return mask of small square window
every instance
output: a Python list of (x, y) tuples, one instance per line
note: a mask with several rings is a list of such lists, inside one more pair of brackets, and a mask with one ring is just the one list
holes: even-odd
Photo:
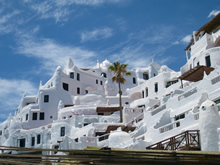
[(65, 136), (65, 127), (61, 127), (60, 134), (60, 136)]
[(32, 120), (37, 120), (37, 113), (35, 111), (32, 115)]
[(35, 144), (35, 137), (32, 137), (31, 146), (34, 146)]
[(71, 72), (70, 74), (70, 78), (74, 79), (74, 72)]
[(77, 73), (77, 80), (80, 81), (80, 75), (81, 74)]
[(40, 112), (40, 120), (44, 120), (44, 112)]
[(49, 95), (44, 95), (44, 102), (49, 102)]
[(39, 133), (37, 136), (37, 144), (40, 144), (41, 136)]
[(80, 94), (80, 89), (81, 88), (77, 87), (77, 94)]
[(67, 83), (63, 83), (63, 89), (67, 91), (68, 91), (69, 85)]

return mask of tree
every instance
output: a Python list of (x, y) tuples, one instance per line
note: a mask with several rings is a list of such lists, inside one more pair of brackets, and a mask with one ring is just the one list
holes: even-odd
[(120, 112), (120, 122), (123, 122), (122, 113), (122, 105), (121, 94), (122, 96), (121, 84), (123, 84), (127, 81), (126, 80), (123, 76), (125, 75), (127, 76), (131, 76), (131, 72), (126, 71), (128, 64), (120, 64), (120, 62), (116, 61), (118, 62), (113, 63), (113, 65), (109, 66), (108, 70), (114, 73), (114, 76), (112, 78), (112, 82), (114, 82), (118, 83), (119, 91), (119, 96)]

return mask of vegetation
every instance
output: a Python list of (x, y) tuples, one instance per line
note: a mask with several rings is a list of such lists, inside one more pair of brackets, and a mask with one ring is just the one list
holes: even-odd
[(126, 80), (123, 76), (131, 76), (131, 72), (128, 72), (127, 69), (128, 64), (120, 64), (120, 62), (116, 61), (118, 62), (113, 63), (113, 65), (109, 66), (108, 70), (114, 73), (114, 76), (112, 77), (112, 81), (118, 83), (119, 91), (119, 97), (120, 113), (120, 122), (123, 122), (122, 113), (122, 105), (121, 94), (122, 96), (121, 84), (123, 84), (127, 81)]

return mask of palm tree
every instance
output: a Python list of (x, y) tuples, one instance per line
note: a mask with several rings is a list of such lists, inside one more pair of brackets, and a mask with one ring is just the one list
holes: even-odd
[(119, 89), (119, 96), (120, 112), (120, 122), (123, 122), (122, 113), (122, 102), (121, 97), (122, 93), (121, 88), (121, 84), (124, 84), (126, 80), (123, 76), (125, 75), (127, 76), (131, 76), (131, 72), (128, 72), (126, 69), (128, 65), (129, 64), (120, 64), (120, 62), (116, 61), (118, 62), (113, 63), (113, 65), (109, 66), (108, 70), (109, 70), (114, 73), (114, 76), (112, 77), (112, 81), (118, 83)]

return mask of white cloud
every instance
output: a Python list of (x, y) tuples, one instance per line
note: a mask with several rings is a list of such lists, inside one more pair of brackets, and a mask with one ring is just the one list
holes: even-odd
[[(39, 3), (40, 2), (28, 1), (26, 0), (25, 3), (30, 3), (31, 8), (39, 15), (41, 19), (43, 19), (54, 18), (56, 23), (61, 22), (67, 22), (65, 21), (69, 20), (70, 16), (75, 18), (76, 17), (77, 17), (82, 10), (78, 10), (77, 8), (77, 6), (100, 6), (104, 4), (122, 4), (126, 2), (126, 0), (61, 0), (52, 0), (54, 1), (49, 0), (45, 0)], [(75, 12), (75, 14), (71, 14), (74, 12)], [(74, 11), (76, 11), (77, 9), (77, 12)]]
[(212, 16), (216, 16), (219, 12), (220, 14), (220, 11), (218, 10), (213, 10), (209, 13), (208, 18)]
[(92, 31), (85, 31), (81, 33), (81, 42), (85, 42), (91, 40), (96, 40), (105, 39), (111, 37), (113, 34), (113, 30), (111, 28), (106, 27), (102, 28), (96, 29)]
[(28, 57), (33, 57), (38, 59), (42, 65), (42, 69), (49, 71), (51, 75), (52, 74), (56, 67), (61, 65), (65, 63), (68, 58), (68, 57), (72, 58), (74, 63), (79, 66), (84, 67), (91, 67), (95, 65), (95, 61), (91, 60), (92, 59), (96, 56), (96, 53), (92, 51), (87, 50), (80, 47), (68, 46), (57, 43), (53, 40), (49, 39), (41, 39), (37, 40), (31, 37), (27, 36), (23, 36), (23, 38), (21, 38), (17, 41), (18, 43), (18, 48), (16, 49), (17, 53), (24, 55)]
[(10, 13), (7, 13), (3, 14), (3, 12), (1, 13), (0, 14), (1, 15), (0, 20), (0, 34), (9, 33), (14, 30), (15, 30), (15, 26), (16, 22), (14, 19), (14, 17), (20, 13), (18, 10), (16, 10)]
[(9, 113), (14, 113), (19, 104), (21, 98), (24, 92), (25, 92), (29, 95), (35, 95), (37, 94), (37, 90), (35, 86), (29, 81), (25, 80), (10, 79), (6, 79), (0, 78), (0, 107), (1, 111), (0, 120), (5, 118), (8, 117)]
[(191, 40), (192, 36), (190, 35), (189, 35), (185, 36), (185, 37), (181, 39), (181, 42), (185, 43), (189, 43)]

